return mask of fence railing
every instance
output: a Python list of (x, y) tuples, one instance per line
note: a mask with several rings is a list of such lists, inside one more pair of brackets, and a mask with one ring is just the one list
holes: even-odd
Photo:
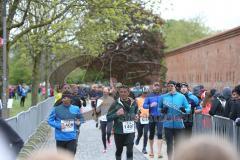
[(23, 140), (26, 143), (28, 140), (34, 133), (41, 123), (42, 122), (46, 119), (49, 114), (50, 110), (54, 103), (54, 97), (51, 97), (42, 102), (38, 103), (37, 105), (30, 108), (26, 111), (24, 111), (18, 114), (17, 115), (6, 120), (9, 125), (16, 131)]
[(209, 134), (218, 136), (225, 139), (229, 141), (233, 144), (236, 145), (238, 151), (240, 152), (240, 127), (236, 126), (234, 121), (231, 120), (231, 119), (219, 116), (212, 116), (208, 115), (196, 114), (194, 117), (193, 134), (197, 135), (201, 134), (199, 135)]

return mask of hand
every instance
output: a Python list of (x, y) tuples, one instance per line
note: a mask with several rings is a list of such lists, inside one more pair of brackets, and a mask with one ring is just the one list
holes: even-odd
[(135, 121), (138, 121), (139, 119), (139, 115), (136, 115), (135, 117)]
[(61, 128), (62, 130), (66, 128), (64, 124), (61, 124)]
[(157, 106), (158, 103), (156, 102), (152, 102), (150, 105), (150, 107), (154, 107)]
[(78, 126), (81, 124), (80, 119), (76, 119), (75, 124)]
[(123, 108), (120, 108), (116, 113), (118, 116), (123, 115), (124, 115), (124, 111)]
[(168, 113), (168, 107), (163, 107), (161, 111), (161, 113), (166, 114)]
[(199, 110), (195, 109), (194, 112), (196, 114), (200, 114), (202, 112), (199, 108)]
[(184, 107), (182, 107), (180, 108), (181, 112), (186, 113), (186, 111)]

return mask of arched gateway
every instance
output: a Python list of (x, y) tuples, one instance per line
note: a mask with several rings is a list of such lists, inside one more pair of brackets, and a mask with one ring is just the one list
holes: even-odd
[(95, 56), (83, 54), (71, 59), (60, 66), (50, 75), (50, 81), (51, 85), (63, 84), (66, 77), (71, 72), (78, 67), (82, 68), (87, 69), (87, 74), (91, 70), (102, 72), (105, 79), (114, 78), (123, 83), (133, 83), (140, 82), (145, 84), (149, 84), (153, 81), (157, 81), (164, 80), (166, 71), (166, 67), (163, 65), (162, 61), (164, 57), (163, 48), (164, 48), (163, 41), (161, 41), (161, 33), (154, 33), (147, 31), (137, 31), (136, 32), (123, 34), (120, 38), (113, 43), (106, 44), (105, 52), (98, 56)]

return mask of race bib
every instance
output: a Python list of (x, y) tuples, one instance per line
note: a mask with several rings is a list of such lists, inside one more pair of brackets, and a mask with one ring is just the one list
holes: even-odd
[(126, 122), (122, 122), (123, 126), (123, 133), (127, 133), (125, 134), (130, 133), (134, 133), (135, 131), (135, 122), (133, 121), (124, 121)]
[(99, 120), (102, 121), (107, 121), (107, 119), (106, 115), (104, 115), (100, 117)]
[(61, 120), (61, 124), (64, 125), (64, 128), (62, 128), (62, 132), (70, 132), (74, 131), (74, 120)]
[(140, 117), (140, 123), (143, 124), (149, 124), (149, 119), (146, 117)]

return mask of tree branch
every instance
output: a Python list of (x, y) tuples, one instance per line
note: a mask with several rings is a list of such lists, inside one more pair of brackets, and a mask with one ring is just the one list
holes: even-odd
[(53, 17), (50, 19), (44, 22), (38, 24), (32, 25), (24, 30), (20, 33), (14, 37), (15, 38), (11, 41), (11, 45), (12, 44), (16, 43), (17, 40), (21, 38), (21, 37), (29, 32), (33, 29), (34, 29), (45, 26), (46, 25), (50, 24), (57, 19), (64, 15), (72, 6), (75, 2), (76, 1), (74, 1), (61, 12), (54, 17)]
[(31, 1), (32, 0), (29, 0), (27, 6), (26, 11), (25, 9), (24, 14), (21, 22), (16, 24), (12, 24), (11, 26), (8, 26), (8, 30), (12, 30), (11, 29), (19, 27), (23, 25), (28, 13), (30, 7)]
[(14, 0), (14, 1), (10, 8), (9, 9), (8, 13), (9, 13), (7, 20), (8, 27), (9, 26), (10, 26), (16, 13), (17, 8), (20, 2), (20, 0)]

